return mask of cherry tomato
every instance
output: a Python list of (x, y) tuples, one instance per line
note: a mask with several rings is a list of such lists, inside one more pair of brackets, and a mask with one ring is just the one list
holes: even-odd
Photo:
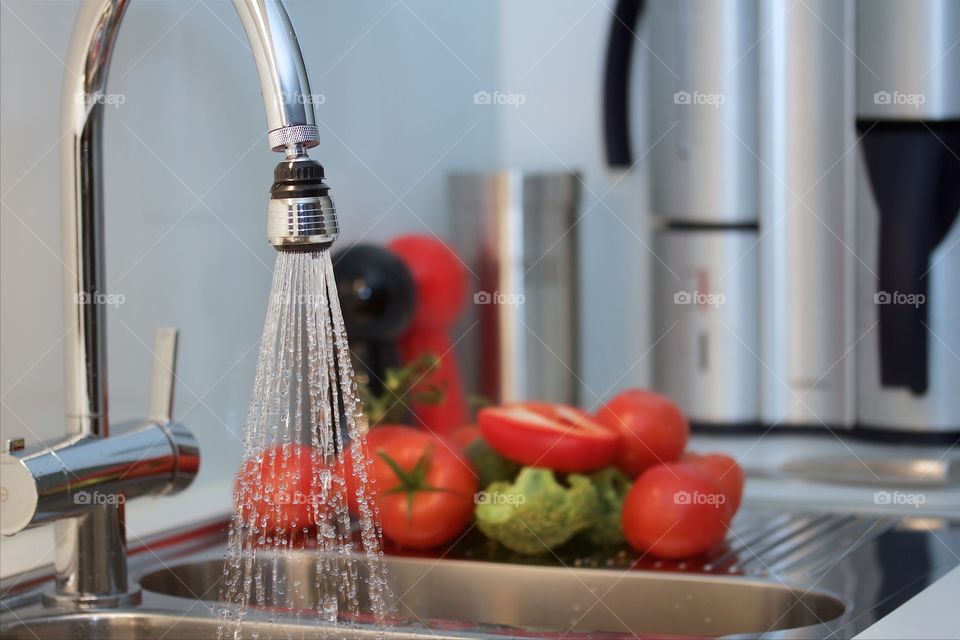
[(713, 479), (723, 491), (731, 508), (731, 516), (735, 514), (741, 503), (745, 482), (745, 475), (743, 470), (737, 462), (730, 456), (718, 453), (708, 454), (702, 454), (687, 452), (680, 458), (680, 462), (694, 466), (698, 468)]
[(730, 509), (723, 492), (714, 480), (697, 468), (681, 463), (669, 463), (650, 468), (635, 481), (625, 499), (621, 522), (626, 539), (636, 550), (662, 558), (677, 559), (698, 555), (707, 551), (723, 541), (730, 516)]
[(538, 403), (525, 403), (480, 409), (478, 413), (478, 421), (481, 434), (494, 450), (507, 459), (529, 466), (541, 467), (564, 472), (578, 472), (594, 470), (610, 465), (615, 457), (620, 437), (617, 433), (597, 423), (582, 410), (561, 404)]
[(621, 392), (600, 409), (596, 415), (596, 421), (622, 434), (616, 465), (629, 476), (635, 477), (651, 466), (677, 460), (683, 452), (689, 437), (689, 427), (686, 419), (678, 407), (667, 397), (653, 392), (637, 389)]
[[(455, 445), (429, 433), (408, 427), (380, 426), (371, 430), (367, 438), (367, 447), (371, 461), (368, 470), (373, 483), (371, 488), (378, 504), (384, 536), (401, 545), (418, 549), (427, 549), (452, 541), (464, 530), (472, 519), (475, 493), (478, 489), (477, 478), (469, 463), (457, 453)], [(356, 494), (359, 482), (353, 472), (346, 474), (350, 493)]]
[(234, 498), (245, 520), (253, 515), (259, 520), (266, 517), (265, 530), (275, 532), (290, 531), (298, 533), (304, 528), (315, 526), (315, 515), (312, 511), (314, 479), (315, 470), (323, 464), (321, 458), (310, 445), (292, 443), (272, 447), (245, 463), (238, 474), (235, 485)]

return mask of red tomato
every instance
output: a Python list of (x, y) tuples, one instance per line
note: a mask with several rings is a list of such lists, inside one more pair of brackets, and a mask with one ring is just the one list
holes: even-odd
[(625, 499), (621, 522), (626, 539), (636, 550), (662, 558), (679, 559), (701, 554), (722, 542), (725, 537), (730, 510), (722, 490), (711, 478), (698, 469), (682, 463), (670, 463), (649, 468), (635, 482)]
[(481, 437), (479, 429), (477, 425), (470, 424), (457, 427), (449, 434), (449, 439), (463, 449), (465, 449), (477, 439)]
[(547, 468), (564, 472), (578, 472), (594, 470), (610, 465), (614, 460), (620, 438), (617, 433), (600, 425), (579, 409), (560, 404), (538, 403), (526, 403), (480, 409), (478, 413), (478, 421), (481, 434), (494, 450), (506, 458), (524, 465)]
[(596, 421), (619, 432), (622, 437), (615, 464), (628, 476), (635, 477), (651, 466), (677, 460), (683, 452), (689, 437), (689, 427), (686, 419), (678, 407), (668, 397), (645, 390), (635, 389), (622, 392), (601, 408), (596, 415)]
[[(417, 549), (427, 549), (452, 541), (466, 528), (472, 518), (474, 507), (474, 496), (478, 489), (477, 477), (470, 465), (455, 452), (455, 446), (432, 434), (412, 428), (395, 426), (381, 427), (371, 429), (367, 439), (370, 462), (369, 471), (373, 484), (371, 488), (377, 500), (384, 535), (398, 544)], [(349, 492), (356, 495), (358, 481), (353, 473), (347, 473)]]
[(745, 475), (743, 470), (737, 462), (730, 456), (718, 453), (708, 454), (701, 454), (689, 452), (680, 457), (680, 462), (694, 466), (698, 468), (713, 479), (724, 492), (731, 510), (731, 518), (739, 508), (745, 484)]
[(321, 458), (309, 444), (287, 444), (271, 447), (256, 458), (247, 461), (241, 469), (236, 479), (234, 498), (245, 520), (254, 515), (259, 519), (266, 517), (265, 530), (274, 532), (291, 531), (299, 533), (304, 527), (313, 527), (316, 523), (311, 509), (314, 493), (313, 486), (315, 470), (323, 464)]

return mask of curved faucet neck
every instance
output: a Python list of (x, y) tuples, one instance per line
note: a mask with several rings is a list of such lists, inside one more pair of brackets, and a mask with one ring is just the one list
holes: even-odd
[[(109, 99), (106, 86), (112, 52), (129, 0), (85, 0), (80, 6), (69, 51), (61, 100), (64, 131), (61, 144), (62, 220), (65, 319), (66, 431), (82, 440), (108, 437), (109, 429), (106, 372), (105, 275), (104, 213), (102, 147), (104, 109)], [(264, 102), (270, 147), (277, 152), (294, 146), (297, 153), (318, 143), (312, 97), (298, 41), (281, 0), (233, 0), (255, 58)], [(54, 523), (58, 544), (55, 557), (56, 589), (51, 602), (84, 606), (113, 606), (137, 601), (137, 592), (128, 590), (122, 503), (92, 506), (79, 517), (62, 517)]]
[[(89, 0), (81, 3), (69, 49), (62, 95), (63, 136), (61, 158), (64, 282), (67, 432), (103, 436), (108, 435), (105, 308), (99, 301), (105, 292), (102, 141), (103, 117), (108, 100), (107, 81), (112, 53), (129, 0)], [(298, 41), (282, 0), (234, 0), (234, 5), (242, 23), (256, 62), (263, 99), (270, 147), (277, 152), (295, 146), (300, 150), (317, 145), (318, 135), (309, 83)]]

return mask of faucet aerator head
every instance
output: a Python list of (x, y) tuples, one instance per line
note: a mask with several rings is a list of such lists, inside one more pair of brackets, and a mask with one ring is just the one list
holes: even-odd
[(324, 181), (324, 171), (322, 165), (312, 160), (304, 153), (287, 159), (277, 165), (274, 172), (275, 181), (272, 186), (267, 215), (267, 239), (278, 250), (303, 250), (329, 247), (338, 236), (338, 225), (334, 203), (329, 194), (329, 187)]

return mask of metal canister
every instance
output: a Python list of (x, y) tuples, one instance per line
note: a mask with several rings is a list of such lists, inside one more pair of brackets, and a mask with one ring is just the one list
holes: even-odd
[(454, 225), (454, 246), (473, 273), (472, 303), (465, 312), (457, 346), (466, 389), (498, 403), (529, 399), (576, 403), (579, 393), (578, 369), (580, 365), (577, 218), (579, 214), (581, 178), (572, 172), (532, 173), (507, 170), (487, 173), (455, 173), (450, 178), (450, 194)]

